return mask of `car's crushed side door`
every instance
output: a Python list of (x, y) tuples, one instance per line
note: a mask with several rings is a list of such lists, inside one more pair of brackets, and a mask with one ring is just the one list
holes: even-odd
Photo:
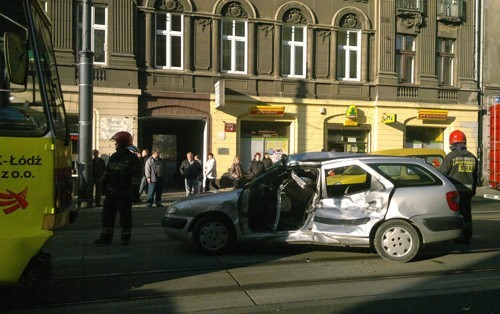
[(326, 165), (322, 166), (322, 185), (321, 198), (317, 204), (310, 220), (310, 229), (314, 234), (314, 241), (324, 243), (357, 244), (351, 242), (356, 238), (362, 243), (367, 242), (372, 227), (385, 216), (388, 206), (390, 196), (393, 185), (367, 166), (359, 161), (349, 161), (351, 162)]

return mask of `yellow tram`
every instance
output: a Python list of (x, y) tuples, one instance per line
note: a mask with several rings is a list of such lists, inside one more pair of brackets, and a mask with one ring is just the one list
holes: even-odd
[(72, 201), (71, 160), (71, 145), (67, 128), (66, 115), (51, 39), (50, 24), (45, 14), (36, 0), (13, 1), (9, 0), (0, 0), (0, 287), (20, 282), (30, 282), (50, 276), (50, 256), (42, 252), (43, 245), (52, 237), (54, 230), (71, 222), (76, 217)]

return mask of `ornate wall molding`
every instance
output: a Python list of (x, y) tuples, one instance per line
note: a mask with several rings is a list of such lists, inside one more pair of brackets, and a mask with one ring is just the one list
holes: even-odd
[(155, 9), (167, 11), (178, 12), (183, 12), (184, 10), (184, 6), (177, 0), (157, 0), (155, 4)]
[(402, 26), (408, 30), (413, 30), (418, 33), (420, 30), (424, 22), (424, 18), (422, 13), (418, 11), (408, 10), (402, 9), (398, 9), (396, 15), (401, 25)]
[(264, 34), (264, 38), (266, 38), (267, 39), (272, 32), (274, 28), (274, 25), (270, 24), (262, 24), (260, 25), (259, 26), (259, 30)]
[(283, 17), (283, 21), (286, 23), (297, 24), (307, 24), (307, 20), (301, 10), (296, 8), (292, 8), (285, 13)]
[(208, 27), (209, 29), (211, 24), (211, 19), (205, 18), (200, 18), (202, 19), (197, 19), (197, 24), (201, 27), (202, 33), (205, 33)]
[(340, 23), (340, 27), (347, 28), (358, 29), (362, 28), (362, 25), (358, 18), (356, 14), (350, 13), (348, 13), (341, 18)]
[(319, 38), (321, 38), (321, 43), (325, 43), (327, 40), (331, 35), (331, 31), (327, 30), (319, 30), (318, 33)]
[(222, 10), (221, 15), (226, 17), (233, 18), (248, 18), (248, 14), (240, 3), (236, 2), (231, 2), (227, 4), (222, 8)]

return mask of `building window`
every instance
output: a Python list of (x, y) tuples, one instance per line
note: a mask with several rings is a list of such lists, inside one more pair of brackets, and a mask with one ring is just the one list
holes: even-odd
[(222, 28), (221, 45), (222, 49), (221, 58), (221, 62), (222, 72), (229, 73), (246, 74), (247, 70), (247, 22), (244, 20), (239, 20), (231, 19), (222, 21)]
[(436, 48), (437, 56), (437, 72), (438, 84), (446, 86), (453, 86), (454, 80), (453, 81), (454, 73), (454, 39), (444, 38), (438, 38), (437, 43), (437, 50)]
[(398, 78), (398, 83), (414, 84), (415, 70), (415, 36), (400, 34), (396, 34), (396, 71)]
[(438, 17), (447, 19), (451, 18), (460, 19), (463, 17), (463, 0), (437, 0), (437, 13)]
[(408, 10), (412, 10), (422, 12), (423, 10), (423, 0), (397, 0), (396, 3), (396, 8), (399, 9)]
[(282, 30), (282, 68), (283, 76), (304, 78), (306, 71), (306, 32), (307, 28), (303, 26), (285, 25)]
[[(106, 64), (107, 60), (106, 56), (107, 48), (107, 28), (108, 12), (108, 8), (104, 6), (91, 6), (91, 49), (94, 54), (94, 64)], [(77, 46), (79, 52), (82, 48), (82, 38), (83, 34), (82, 19), (83, 19), (82, 12), (82, 5), (79, 3), (78, 10), (77, 41)]]
[(339, 80), (345, 80), (360, 81), (361, 56), (361, 32), (356, 30), (342, 30), (338, 32), (338, 48), (337, 71), (337, 76)]
[(183, 69), (183, 14), (161, 13), (156, 13), (155, 36), (155, 66), (159, 68), (170, 69)]

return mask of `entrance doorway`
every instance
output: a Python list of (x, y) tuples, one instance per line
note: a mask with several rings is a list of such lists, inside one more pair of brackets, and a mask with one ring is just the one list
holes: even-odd
[(343, 152), (354, 153), (367, 153), (369, 146), (369, 128), (364, 127), (346, 128), (340, 124), (329, 124), (327, 133), (326, 148), (327, 151)]
[(242, 167), (245, 172), (255, 153), (259, 152), (263, 155), (264, 153), (268, 152), (274, 163), (281, 158), (282, 154), (289, 154), (290, 122), (258, 121), (242, 121), (240, 130), (241, 134), (241, 154), (240, 158)]
[(168, 187), (182, 188), (184, 185), (183, 179), (178, 171), (180, 165), (185, 158), (187, 152), (191, 152), (195, 155), (199, 155), (203, 161), (205, 153), (204, 149), (206, 146), (206, 120), (160, 118), (154, 117), (145, 117), (139, 119), (139, 137), (138, 141), (140, 149), (145, 148), (151, 149), (155, 147), (159, 148), (160, 152), (160, 157), (165, 160), (167, 170), (165, 186)]

